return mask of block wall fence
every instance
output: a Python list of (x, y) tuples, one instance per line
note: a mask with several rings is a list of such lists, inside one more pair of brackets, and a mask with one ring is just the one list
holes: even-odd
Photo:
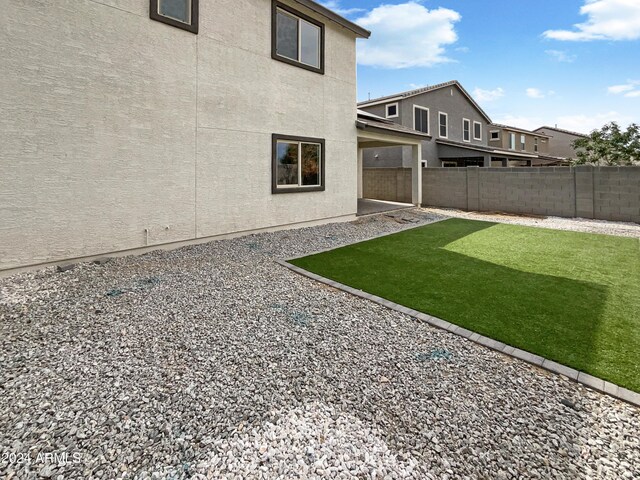
[[(510, 213), (570, 217), (576, 217), (640, 223), (640, 167), (603, 167), (580, 166), (574, 167), (516, 168), (487, 168), (477, 167), (455, 168), (423, 168), (423, 205), (451, 208), (473, 211), (497, 211)], [(407, 168), (364, 168), (363, 183), (363, 197), (411, 203), (411, 170)]]

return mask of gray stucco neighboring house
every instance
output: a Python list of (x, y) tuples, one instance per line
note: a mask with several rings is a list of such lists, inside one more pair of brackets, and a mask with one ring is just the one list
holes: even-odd
[[(458, 81), (453, 81), (365, 101), (358, 104), (360, 110), (417, 131), (421, 131), (431, 137), (422, 141), (422, 167), (505, 166), (543, 166), (560, 165), (563, 159), (548, 154), (548, 136), (522, 129), (493, 123), (490, 118)], [(364, 168), (407, 167), (412, 163), (411, 149), (406, 147), (367, 148), (364, 153)]]
[[(487, 128), (492, 123), (489, 117), (457, 80), (447, 82), (358, 103), (358, 108), (362, 110), (429, 135), (433, 138), (422, 142), (422, 164), (426, 167), (438, 167), (444, 164), (460, 161), (467, 165), (484, 165), (486, 152), (469, 148), (487, 146)], [(411, 162), (411, 151), (406, 148), (368, 148), (364, 155), (364, 167), (388, 167), (409, 166)], [(438, 140), (452, 141), (462, 145), (452, 149), (443, 143), (439, 144)]]
[(550, 137), (548, 153), (552, 155), (568, 159), (572, 159), (576, 158), (576, 151), (572, 145), (574, 141), (583, 138), (587, 138), (587, 135), (562, 129), (555, 127), (543, 126), (533, 131)]

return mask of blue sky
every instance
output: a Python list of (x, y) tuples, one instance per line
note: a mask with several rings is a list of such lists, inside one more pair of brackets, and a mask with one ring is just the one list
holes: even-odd
[(640, 0), (493, 0), (489, 2), (474, 0), (336, 0), (322, 2), (372, 31), (371, 40), (358, 40), (358, 99), (364, 100), (423, 86), (458, 79), (495, 121), (532, 129), (545, 124), (567, 129), (587, 132), (615, 119), (623, 125), (640, 122)]

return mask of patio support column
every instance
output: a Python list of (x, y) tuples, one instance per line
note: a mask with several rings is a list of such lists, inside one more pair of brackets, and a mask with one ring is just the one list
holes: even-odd
[(363, 167), (364, 148), (358, 148), (357, 159), (357, 170), (358, 168), (357, 177), (357, 198), (359, 199), (363, 198), (363, 174), (364, 174), (363, 170), (364, 166)]
[(418, 207), (420, 207), (422, 202), (422, 163), (421, 165), (422, 157), (422, 147), (421, 142), (412, 146), (412, 203)]

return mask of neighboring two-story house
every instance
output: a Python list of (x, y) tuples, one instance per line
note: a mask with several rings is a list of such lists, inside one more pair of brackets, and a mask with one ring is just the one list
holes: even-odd
[(548, 153), (551, 155), (568, 159), (576, 159), (576, 151), (573, 147), (573, 142), (582, 138), (587, 138), (587, 135), (562, 129), (555, 127), (544, 126), (534, 130), (535, 133), (545, 135), (549, 137), (549, 142)]
[[(488, 127), (492, 121), (459, 82), (452, 81), (358, 103), (358, 108), (362, 110), (429, 135), (431, 139), (423, 140), (422, 149), (423, 167), (436, 167), (453, 165), (470, 166), (481, 166), (490, 161), (486, 150)], [(411, 150), (406, 147), (367, 148), (364, 155), (365, 168), (380, 167), (408, 167), (411, 163)]]
[(353, 219), (357, 210), (359, 130), (356, 126), (356, 37), (368, 38), (369, 32), (311, 0), (168, 0), (92, 1), (4, 1), (0, 21), (0, 103), (3, 109), (0, 118), (0, 271), (120, 252), (135, 252), (202, 241), (229, 234)]
[(493, 155), (492, 162), (493, 166), (543, 166), (560, 165), (563, 159), (554, 157), (549, 154), (550, 137), (548, 135), (510, 126), (498, 124), (492, 124), (489, 130), (488, 141), (488, 145), (493, 148), (502, 152)]

